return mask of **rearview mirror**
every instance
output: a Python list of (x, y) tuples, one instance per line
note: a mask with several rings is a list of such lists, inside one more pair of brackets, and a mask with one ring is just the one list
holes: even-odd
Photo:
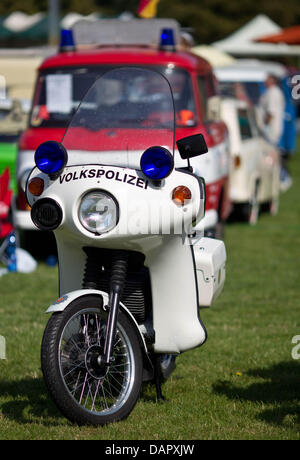
[(208, 152), (208, 149), (203, 134), (197, 134), (191, 136), (185, 137), (181, 139), (176, 142), (180, 155), (182, 159), (188, 159), (197, 156), (201, 155)]

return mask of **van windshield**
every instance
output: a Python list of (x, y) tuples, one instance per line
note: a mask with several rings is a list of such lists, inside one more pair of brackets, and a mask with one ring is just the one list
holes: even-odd
[(77, 161), (77, 153), (83, 151), (92, 151), (97, 153), (96, 160), (105, 165), (108, 157), (110, 162), (114, 153), (116, 154), (118, 165), (127, 166), (134, 159), (139, 161), (141, 153), (147, 148), (153, 145), (153, 135), (150, 129), (155, 129), (155, 139), (158, 145), (163, 145), (173, 152), (174, 140), (174, 104), (170, 85), (162, 74), (149, 69), (132, 67), (127, 66), (122, 68), (115, 68), (103, 74), (91, 87), (81, 102), (63, 138), (62, 143), (70, 153), (68, 164)]
[[(40, 73), (36, 86), (30, 121), (30, 127), (67, 127), (79, 104), (96, 79), (112, 68), (105, 66), (88, 66), (90, 67), (49, 69)], [(151, 68), (160, 72), (169, 80), (173, 92), (176, 114), (176, 125), (181, 127), (186, 126), (194, 126), (196, 123), (195, 105), (191, 80), (189, 73), (183, 69), (175, 68), (169, 65), (165, 67), (150, 66)], [(133, 92), (137, 102), (140, 97), (144, 97), (144, 93), (139, 86), (141, 82), (133, 82)], [(157, 102), (158, 110), (163, 110), (159, 103), (163, 96), (157, 87), (155, 95)]]

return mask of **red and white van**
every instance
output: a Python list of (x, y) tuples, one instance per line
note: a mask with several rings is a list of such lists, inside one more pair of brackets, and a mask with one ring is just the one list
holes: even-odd
[[(61, 48), (57, 54), (44, 60), (38, 71), (30, 118), (28, 127), (19, 140), (17, 164), (18, 193), (15, 201), (14, 214), (15, 224), (21, 235), (32, 238), (32, 232), (36, 230), (32, 222), (23, 189), (29, 172), (34, 164), (34, 152), (41, 143), (47, 140), (61, 141), (72, 116), (85, 93), (98, 76), (114, 67), (134, 66), (155, 69), (163, 74), (169, 81), (173, 90), (176, 113), (176, 139), (199, 133), (203, 133), (209, 150), (208, 154), (190, 160), (194, 173), (204, 178), (206, 183), (206, 212), (203, 223), (207, 232), (216, 233), (220, 238), (219, 228), (229, 215), (231, 208), (228, 191), (229, 159), (227, 126), (220, 119), (218, 97), (212, 69), (207, 61), (188, 51), (176, 47), (153, 45), (153, 40), (150, 45), (126, 43), (125, 39), (119, 40), (121, 44), (108, 44), (95, 46), (95, 37), (96, 25), (88, 26), (92, 33), (92, 44), (75, 45), (66, 49)], [(164, 20), (131, 20), (126, 22), (127, 31), (131, 31), (138, 25), (145, 33), (146, 25), (152, 34), (160, 28), (165, 28)], [(109, 21), (104, 21), (98, 25), (103, 30)], [(110, 35), (113, 30), (113, 19), (109, 26)], [(115, 30), (119, 31), (118, 23)], [(175, 36), (179, 34), (177, 29)]]

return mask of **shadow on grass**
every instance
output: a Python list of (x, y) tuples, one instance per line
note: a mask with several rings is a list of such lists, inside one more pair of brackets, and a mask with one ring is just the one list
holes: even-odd
[(5, 417), (16, 422), (21, 424), (36, 423), (41, 423), (45, 426), (58, 426), (65, 420), (49, 397), (46, 390), (42, 379), (23, 379), (16, 381), (0, 381), (0, 396), (5, 400), (10, 399), (9, 401), (0, 403), (0, 410)]
[(245, 374), (261, 380), (252, 384), (245, 388), (241, 385), (235, 385), (231, 382), (227, 381), (218, 381), (213, 387), (214, 392), (223, 395), (232, 400), (243, 400), (274, 405), (274, 408), (270, 408), (261, 412), (258, 418), (268, 423), (279, 426), (295, 425), (296, 424), (300, 425), (300, 364), (295, 361), (289, 361), (276, 364), (268, 368), (264, 368), (252, 369)]
[[(42, 378), (38, 379), (23, 379), (16, 381), (0, 381), (0, 397), (7, 402), (0, 402), (0, 411), (6, 418), (14, 421), (20, 424), (26, 424), (37, 423), (46, 426), (60, 426), (63, 424), (69, 423), (52, 401), (46, 389)], [(144, 402), (157, 403), (156, 395), (155, 384), (143, 383), (140, 395), (140, 399)]]

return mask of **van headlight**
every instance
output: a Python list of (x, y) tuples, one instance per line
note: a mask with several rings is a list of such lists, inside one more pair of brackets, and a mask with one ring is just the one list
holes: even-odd
[(79, 206), (78, 214), (81, 225), (90, 232), (96, 234), (101, 234), (110, 231), (117, 225), (119, 212), (118, 205), (114, 197), (106, 192), (96, 190), (88, 193), (83, 197)]

